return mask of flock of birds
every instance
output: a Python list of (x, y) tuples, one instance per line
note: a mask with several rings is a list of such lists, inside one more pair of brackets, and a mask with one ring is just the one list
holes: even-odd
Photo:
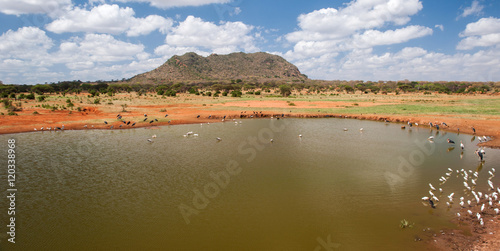
[[(484, 225), (483, 215), (492, 210), (496, 214), (500, 214), (500, 187), (495, 187), (492, 180), (495, 175), (496, 170), (492, 168), (488, 172), (489, 176), (487, 180), (488, 186), (488, 192), (476, 191), (477, 183), (479, 176), (479, 172), (470, 170), (455, 170), (457, 179), (460, 175), (464, 180), (463, 182), (464, 190), (464, 196), (460, 197), (458, 203), (461, 209), (467, 209), (467, 216), (477, 218), (478, 223), (482, 226)], [(454, 172), (454, 170), (448, 167), (448, 172), (438, 180), (440, 181), (438, 189), (437, 189), (429, 182), (430, 191), (429, 189), (429, 196), (422, 197), (423, 201), (428, 203), (434, 209), (440, 201), (439, 197), (443, 194), (443, 190), (440, 186), (444, 185), (451, 177)], [(455, 202), (454, 197), (455, 193), (453, 192), (445, 197), (447, 208), (451, 208)], [(458, 212), (455, 214), (459, 217), (464, 217)]]
[[(436, 208), (444, 192), (442, 187), (452, 176), (455, 172), (456, 178), (463, 177), (463, 195), (465, 196), (460, 197), (458, 203), (463, 211), (467, 210), (467, 214), (463, 215), (459, 212), (455, 213), (459, 217), (470, 217), (476, 220), (482, 226), (484, 226), (483, 216), (489, 212), (493, 212), (496, 214), (500, 214), (500, 187), (494, 185), (492, 180), (495, 176), (496, 168), (492, 168), (488, 172), (489, 175), (487, 180), (488, 188), (487, 192), (476, 191), (478, 184), (479, 172), (481, 169), (484, 162), (484, 156), (486, 153), (483, 148), (475, 151), (476, 155), (478, 155), (480, 161), (480, 165), (476, 171), (470, 170), (454, 170), (448, 167), (448, 172), (439, 178), (439, 185), (437, 189), (429, 182), (429, 196), (421, 197), (425, 205), (429, 205), (433, 208)], [(454, 205), (455, 201), (454, 199), (455, 193), (453, 192), (444, 198), (446, 206), (450, 208)], [(453, 140), (447, 139), (447, 143), (454, 144)], [(461, 141), (461, 148), (464, 149), (463, 143)], [(483, 140), (487, 140), (486, 136)]]

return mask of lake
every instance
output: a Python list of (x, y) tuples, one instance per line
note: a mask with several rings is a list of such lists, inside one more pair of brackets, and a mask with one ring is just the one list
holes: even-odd
[[(219, 123), (182, 125), (124, 130), (89, 130), (54, 132), (41, 132), (1, 135), (2, 162), (6, 163), (8, 138), (16, 140), (16, 244), (7, 243), (7, 226), (1, 233), (0, 250), (269, 250), (420, 250), (428, 247), (425, 240), (440, 229), (455, 227), (450, 221), (459, 209), (458, 200), (461, 196), (473, 197), (464, 192), (463, 178), (454, 171), (461, 169), (479, 171), (476, 191), (488, 191), (488, 171), (494, 168), (500, 170), (500, 150), (486, 149), (485, 162), (481, 163), (475, 153), (477, 140), (471, 135), (432, 130), (426, 126), (401, 129), (401, 124), (334, 118), (316, 119), (254, 119), (230, 121)], [(429, 195), (429, 183), (444, 190), (434, 192), (440, 200), (434, 210), (420, 199)], [(8, 198), (3, 196), (0, 207), (4, 226), (8, 224)], [(2, 166), (2, 190), (7, 191), (7, 167)], [(450, 209), (445, 204), (448, 194), (455, 192), (455, 202)], [(441, 186), (439, 180), (449, 169), (454, 169), (451, 177)], [(399, 228), (403, 218), (414, 224), (412, 228)], [(447, 137), (455, 141), (455, 149), (446, 141)], [(500, 180), (495, 177), (491, 180), (497, 187)], [(460, 141), (464, 142), (465, 150), (460, 149)], [(426, 140), (433, 135), (434, 143)]]

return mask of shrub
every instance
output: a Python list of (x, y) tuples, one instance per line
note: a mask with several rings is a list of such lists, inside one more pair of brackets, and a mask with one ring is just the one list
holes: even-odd
[(34, 115), (38, 115), (39, 113), (36, 111), (33, 112)]
[(101, 99), (97, 98), (92, 102), (95, 104), (100, 104), (100, 100)]
[(261, 91), (257, 91), (253, 94), (258, 95), (262, 94), (261, 93)]
[(34, 93), (31, 93), (25, 96), (27, 98), (25, 99), (30, 99), (34, 100), (35, 98), (35, 97)]
[(241, 97), (242, 96), (242, 92), (240, 91), (235, 91), (237, 90), (231, 92), (231, 97)]
[(42, 95), (43, 96), (39, 96), (38, 95), (37, 100), (40, 102), (44, 101), (46, 97)]

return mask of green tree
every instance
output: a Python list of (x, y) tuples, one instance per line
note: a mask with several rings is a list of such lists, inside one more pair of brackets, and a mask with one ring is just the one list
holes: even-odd
[(279, 88), (280, 92), (283, 97), (288, 97), (291, 93), (291, 86), (289, 85), (280, 85)]

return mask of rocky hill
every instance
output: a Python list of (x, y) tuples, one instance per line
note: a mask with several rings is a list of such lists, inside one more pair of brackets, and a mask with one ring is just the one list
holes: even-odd
[(129, 80), (133, 83), (157, 83), (171, 81), (189, 81), (204, 80), (208, 81), (238, 79), (247, 80), (253, 80), (257, 81), (266, 79), (287, 80), (306, 80), (307, 76), (300, 73), (299, 69), (294, 65), (279, 56), (262, 52), (254, 53), (233, 53), (226, 55), (221, 55), (213, 54), (207, 57), (204, 57), (192, 52), (179, 56), (174, 56), (159, 67), (151, 71), (137, 75)]

